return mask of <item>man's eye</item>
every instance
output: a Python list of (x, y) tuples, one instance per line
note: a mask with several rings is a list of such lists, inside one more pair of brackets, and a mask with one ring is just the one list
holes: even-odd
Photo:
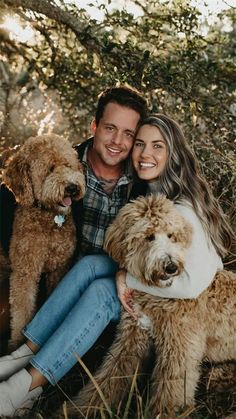
[(155, 236), (152, 232), (152, 234), (148, 235), (146, 238), (147, 241), (151, 241), (150, 242), (155, 240)]

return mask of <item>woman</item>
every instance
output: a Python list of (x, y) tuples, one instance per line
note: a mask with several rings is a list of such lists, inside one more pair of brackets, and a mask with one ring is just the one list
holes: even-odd
[(143, 184), (146, 194), (153, 193), (162, 193), (175, 203), (176, 207), (193, 226), (193, 241), (188, 253), (185, 272), (181, 277), (181, 281), (174, 281), (170, 288), (161, 288), (144, 286), (129, 274), (119, 270), (116, 276), (119, 280), (118, 295), (123, 305), (131, 315), (135, 315), (132, 309), (132, 288), (165, 298), (196, 298), (211, 282), (217, 270), (223, 268), (221, 257), (225, 256), (231, 244), (231, 230), (217, 201), (213, 196), (206, 181), (202, 175), (198, 162), (188, 145), (181, 129), (177, 123), (167, 116), (159, 114), (146, 118), (139, 127), (134, 144), (132, 154), (133, 165), (139, 178)]
[[(7, 379), (0, 384), (0, 415), (13, 416), (18, 408), (30, 407), (32, 403), (42, 392), (42, 386), (48, 382), (55, 384), (69, 371), (76, 362), (76, 352), (81, 358), (93, 344), (110, 321), (119, 319), (120, 307), (116, 294), (114, 279), (118, 266), (106, 256), (89, 256), (82, 259), (66, 276), (23, 332), (28, 340), (19, 349), (8, 356), (0, 358), (0, 380)], [(132, 156), (134, 167), (140, 180), (137, 184), (138, 190), (142, 186), (145, 193), (162, 193), (175, 202), (179, 210), (192, 222), (194, 231), (193, 243), (188, 262), (188, 277), (183, 281), (174, 281), (171, 287), (164, 289), (145, 287), (144, 291), (169, 298), (195, 298), (211, 283), (217, 270), (222, 268), (221, 258), (230, 246), (230, 230), (223, 214), (200, 172), (196, 159), (189, 148), (177, 123), (167, 116), (157, 115), (147, 118), (139, 127), (133, 149)], [(133, 315), (132, 304), (132, 288), (139, 288), (138, 282), (127, 273), (127, 286), (125, 281), (126, 273), (120, 270), (117, 276), (118, 295), (125, 308)], [(94, 321), (87, 324), (86, 313), (92, 309), (94, 313)], [(200, 257), (207, 260), (207, 264), (195, 262)], [(174, 284), (180, 284), (176, 290)], [(30, 360), (29, 367), (25, 368)], [(63, 294), (64, 300), (60, 301)]]

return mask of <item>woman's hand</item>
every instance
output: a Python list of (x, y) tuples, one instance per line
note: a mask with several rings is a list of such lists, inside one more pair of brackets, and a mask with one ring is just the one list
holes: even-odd
[(124, 270), (119, 270), (116, 275), (116, 282), (118, 297), (125, 310), (134, 318), (137, 319), (137, 316), (138, 317), (133, 308), (133, 291), (132, 289), (127, 287), (126, 282), (126, 271)]

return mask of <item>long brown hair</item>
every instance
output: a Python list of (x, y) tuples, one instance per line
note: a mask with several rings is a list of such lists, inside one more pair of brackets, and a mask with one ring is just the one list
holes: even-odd
[(186, 199), (190, 201), (195, 211), (202, 222), (203, 226), (210, 238), (220, 256), (224, 257), (231, 246), (232, 240), (232, 234), (231, 229), (217, 199), (214, 197), (209, 185), (201, 172), (200, 166), (196, 156), (190, 148), (178, 123), (166, 115), (160, 114), (156, 114), (148, 117), (140, 123), (139, 128), (144, 125), (149, 125), (157, 127), (160, 131), (167, 145), (168, 151), (168, 158), (166, 166), (159, 178), (162, 191), (168, 198), (176, 202)]

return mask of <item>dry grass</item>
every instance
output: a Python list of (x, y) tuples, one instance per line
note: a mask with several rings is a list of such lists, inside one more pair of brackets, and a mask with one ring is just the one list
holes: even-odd
[[(215, 365), (205, 364), (202, 367), (202, 374), (197, 395), (196, 409), (192, 412), (185, 409), (175, 414), (178, 419), (186, 418), (197, 419), (236, 419), (236, 362)], [(48, 386), (41, 397), (35, 404), (33, 409), (23, 417), (26, 419), (52, 419), (54, 416), (54, 412), (59, 410), (61, 419), (71, 419), (67, 414), (66, 406), (63, 413), (62, 405), (65, 400), (69, 401), (79, 390), (87, 380), (87, 375), (83, 369), (78, 363), (66, 377), (60, 381), (60, 387)], [(136, 381), (134, 377), (126, 411), (122, 413), (118, 412), (113, 413), (112, 419), (156, 419), (149, 415), (147, 411), (148, 388), (140, 390), (137, 389)], [(108, 349), (114, 335), (115, 329), (115, 325), (110, 325), (105, 331), (97, 342), (83, 359), (92, 374), (101, 362), (103, 355)], [(104, 419), (102, 412), (97, 419)], [(5, 342), (1, 339), (1, 350), (3, 350), (2, 344)], [(150, 375), (147, 371), (146, 383)]]
[[(193, 412), (186, 409), (176, 413), (176, 418), (181, 419), (185, 418), (198, 419), (236, 419), (236, 362), (215, 365), (205, 364), (202, 367), (202, 374), (197, 395), (196, 409)], [(87, 375), (79, 363), (61, 380), (60, 385), (56, 387), (48, 386), (41, 397), (35, 404), (33, 409), (23, 417), (26, 419), (53, 419), (55, 410), (61, 412), (60, 419), (71, 419), (67, 414), (66, 405), (63, 412), (63, 401), (67, 400), (67, 403), (79, 390), (87, 380)], [(122, 413), (118, 412), (113, 413), (112, 419), (157, 419), (149, 415), (147, 410), (148, 388), (138, 390), (134, 376), (126, 411)], [(103, 355), (108, 349), (114, 335), (115, 329), (115, 325), (110, 325), (103, 334), (94, 346), (83, 359), (83, 360), (93, 374), (101, 361)], [(103, 412), (97, 419), (104, 419)], [(148, 382), (149, 374), (147, 373), (146, 381)]]
[[(187, 418), (196, 419), (211, 419), (215, 418), (226, 419), (236, 419), (236, 362), (214, 365), (207, 364), (203, 365), (202, 375), (197, 396), (197, 401), (195, 409), (190, 409), (184, 408), (176, 413), (176, 418), (181, 419)], [(48, 386), (44, 394), (34, 407), (34, 411), (25, 416), (25, 419), (52, 419), (54, 416), (54, 412), (59, 410), (60, 414), (56, 418), (65, 419), (71, 419), (67, 412), (67, 405), (73, 395), (83, 384), (86, 379), (82, 368), (77, 365), (73, 370), (60, 384), (60, 388), (56, 387)], [(129, 395), (127, 395), (127, 402), (122, 412), (118, 411), (104, 414), (102, 410), (96, 418), (101, 419), (109, 418), (110, 419), (158, 419), (153, 417), (151, 413), (147, 411), (148, 387), (142, 390), (142, 392), (138, 390), (136, 375), (134, 376)], [(66, 404), (62, 408), (63, 400), (67, 400)]]

